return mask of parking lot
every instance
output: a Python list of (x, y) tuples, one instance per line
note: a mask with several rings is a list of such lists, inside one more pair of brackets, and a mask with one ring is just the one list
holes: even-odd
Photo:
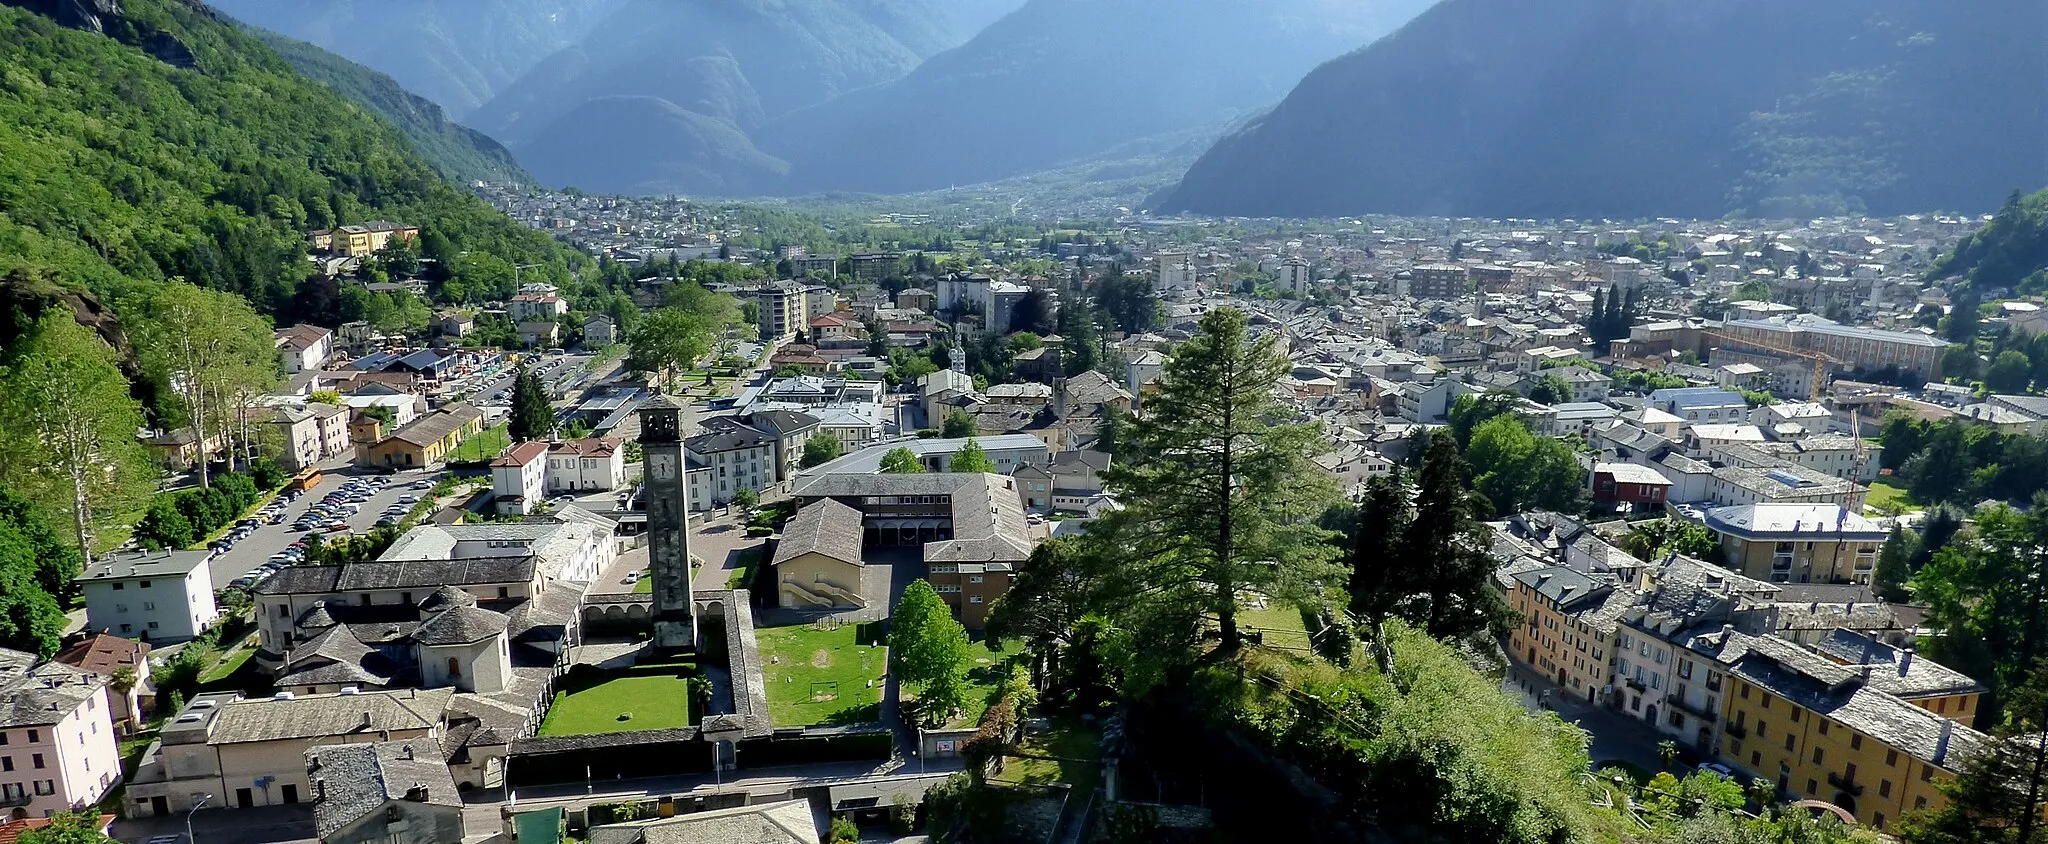
[(233, 581), (261, 565), (307, 532), (294, 528), (294, 523), (331, 492), (342, 489), (349, 481), (358, 478), (389, 478), (389, 482), (358, 504), (359, 512), (347, 517), (349, 532), (320, 532), (331, 537), (366, 532), (381, 518), (385, 510), (406, 495), (423, 496), (428, 490), (410, 488), (418, 481), (439, 477), (437, 472), (414, 471), (387, 476), (369, 474), (355, 475), (332, 473), (324, 475), (320, 483), (287, 505), (283, 522), (275, 525), (263, 523), (223, 554), (212, 561), (212, 580), (216, 590), (227, 588)]
[[(468, 402), (478, 406), (509, 405), (510, 394), (519, 368), (515, 365), (506, 365), (491, 375), (464, 379), (448, 385), (444, 390), (447, 395), (466, 394)], [(583, 369), (593, 358), (583, 353), (527, 359), (542, 378), (552, 397), (560, 397), (563, 393), (582, 387), (589, 376)], [(497, 397), (502, 391), (504, 398)]]

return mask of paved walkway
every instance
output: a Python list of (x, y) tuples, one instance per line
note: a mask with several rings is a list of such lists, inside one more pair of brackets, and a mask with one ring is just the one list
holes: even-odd
[[(223, 810), (209, 806), (191, 814), (191, 830), (196, 841), (205, 844), (263, 844), (309, 842), (317, 842), (311, 803), (295, 805)], [(163, 817), (117, 819), (112, 827), (113, 837), (124, 842), (143, 842), (154, 836), (176, 834), (182, 842), (187, 828), (187, 815), (182, 813)]]

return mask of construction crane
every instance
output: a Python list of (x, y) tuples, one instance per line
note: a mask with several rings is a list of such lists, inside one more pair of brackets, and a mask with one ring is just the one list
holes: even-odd
[(1829, 364), (1839, 364), (1838, 360), (1818, 351), (1796, 348), (1743, 337), (1712, 329), (1704, 329), (1699, 333), (1702, 339), (1717, 340), (1729, 345), (1745, 346), (1776, 355), (1809, 361), (1812, 365), (1810, 397), (1816, 401), (1820, 399), (1826, 386), (1826, 370)]
[[(1746, 346), (1776, 355), (1809, 361), (1812, 367), (1809, 397), (1816, 402), (1821, 401), (1826, 384), (1827, 366), (1842, 362), (1824, 353), (1808, 349), (1801, 349), (1743, 337), (1712, 329), (1705, 329), (1700, 332), (1700, 337), (1736, 346)], [(1860, 434), (1861, 412), (1851, 412), (1854, 465), (1849, 479), (1855, 487), (1849, 500), (1849, 510), (1861, 512), (1866, 491), (1861, 478), (1867, 466), (1868, 449)]]

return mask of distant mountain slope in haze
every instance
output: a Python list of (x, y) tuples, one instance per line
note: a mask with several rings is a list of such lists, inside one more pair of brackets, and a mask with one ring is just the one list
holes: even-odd
[(268, 31), (251, 28), (250, 33), (265, 42), (303, 76), (322, 82), (396, 126), (412, 143), (422, 157), (446, 178), (464, 181), (532, 182), (532, 178), (520, 166), (509, 149), (482, 133), (451, 121), (439, 105), (405, 90), (395, 80), (308, 43)]
[(210, 0), (212, 5), (246, 23), (305, 41), (396, 78), (405, 87), (442, 105), (453, 116), (462, 119), (540, 61), (583, 36), (624, 0)]
[(527, 159), (544, 163), (545, 182), (594, 192), (639, 195), (697, 192), (725, 195), (754, 193), (757, 185), (779, 179), (788, 165), (756, 150), (745, 134), (729, 122), (690, 111), (655, 96), (620, 96), (593, 99), (577, 107), (525, 146)]
[(1271, 113), (1218, 142), (1158, 204), (1164, 209), (1227, 215), (1324, 216), (1374, 212), (1512, 217), (1779, 216), (1990, 208), (2015, 187), (2048, 183), (2048, 73), (2040, 40), (2046, 12), (2039, 0), (1932, 3), (1919, 0), (1734, 0), (1705, 4), (1683, 0), (1446, 0), (1395, 35), (1315, 70)]
[(793, 163), (782, 193), (839, 190), (906, 192), (1007, 178), (1083, 158), (1132, 139), (1224, 124), (1236, 115), (1271, 104), (1314, 66), (1390, 32), (1430, 4), (1431, 0), (1032, 0), (967, 43), (933, 58), (899, 81), (852, 93), (779, 119), (756, 134), (757, 145)]
[[(474, 114), (473, 124), (512, 146), (530, 171), (547, 184), (569, 184), (571, 175), (586, 174), (577, 186), (602, 191), (601, 185), (668, 185), (662, 192), (700, 189), (700, 183), (666, 181), (675, 160), (636, 155), (609, 160), (607, 168), (594, 168), (585, 149), (603, 146), (623, 156), (637, 148), (654, 154), (670, 144), (705, 153), (711, 161), (750, 157), (732, 143), (767, 120), (844, 92), (898, 78), (932, 54), (964, 42), (990, 19), (1021, 0), (627, 0), (585, 38), (547, 58)], [(667, 127), (673, 134), (628, 143), (605, 137), (613, 129), (574, 117), (587, 105), (602, 100), (602, 112), (644, 128)], [(776, 178), (774, 169), (724, 174), (717, 181), (728, 189), (744, 181)]]

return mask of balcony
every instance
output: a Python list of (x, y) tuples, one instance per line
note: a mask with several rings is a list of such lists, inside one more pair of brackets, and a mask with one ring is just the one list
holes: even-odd
[(1732, 723), (1727, 725), (1724, 729), (1725, 734), (1733, 738), (1741, 739), (1746, 737), (1747, 731), (1744, 725), (1736, 723)]
[(1641, 680), (1634, 678), (1629, 678), (1625, 681), (1627, 686), (1639, 692), (1647, 692), (1647, 685)]
[(1665, 702), (1668, 707), (1676, 709), (1698, 719), (1705, 725), (1711, 725), (1719, 719), (1718, 714), (1693, 705), (1682, 697), (1672, 696), (1665, 698)]
[(1864, 790), (1864, 785), (1856, 782), (1840, 773), (1830, 772), (1825, 779), (1829, 785), (1853, 796), (1861, 796)]

